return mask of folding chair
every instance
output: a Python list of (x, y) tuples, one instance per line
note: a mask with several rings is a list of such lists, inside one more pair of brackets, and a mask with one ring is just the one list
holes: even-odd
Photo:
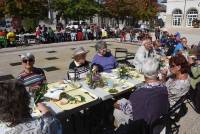
[(116, 48), (115, 51), (115, 57), (119, 63), (127, 64), (130, 63), (126, 60), (130, 59), (133, 59), (134, 58), (134, 54), (129, 52), (128, 51), (126, 48)]
[[(121, 60), (122, 62), (126, 62), (128, 50), (125, 48), (116, 48), (115, 51), (115, 57), (119, 63)], [(120, 57), (119, 55), (120, 53)]]
[(179, 111), (184, 110), (188, 110), (184, 108), (186, 108), (185, 104), (188, 103), (189, 96), (189, 92), (187, 93), (183, 96), (171, 107), (170, 108), (167, 114), (164, 115), (160, 117), (161, 118), (155, 121), (155, 122), (151, 124), (150, 129), (150, 134), (156, 134), (156, 131), (154, 130), (166, 127), (166, 132), (164, 133), (168, 134), (176, 132), (178, 134), (179, 130), (178, 130), (180, 126), (175, 123), (178, 122), (181, 116), (182, 117), (186, 114), (184, 113), (177, 113), (178, 109)]

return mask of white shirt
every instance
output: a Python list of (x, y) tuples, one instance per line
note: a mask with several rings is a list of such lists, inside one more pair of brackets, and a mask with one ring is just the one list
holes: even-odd
[(154, 58), (155, 56), (156, 55), (154, 50), (152, 51), (148, 51), (144, 46), (140, 46), (135, 55), (135, 56), (134, 60), (130, 61), (129, 62), (133, 65), (134, 65), (137, 70), (140, 71), (141, 71), (142, 65), (145, 60), (149, 58)]

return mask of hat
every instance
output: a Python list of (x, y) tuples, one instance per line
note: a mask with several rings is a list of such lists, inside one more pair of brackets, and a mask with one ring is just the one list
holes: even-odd
[(75, 49), (72, 57), (73, 58), (78, 55), (83, 54), (85, 54), (89, 52), (88, 50), (86, 51), (83, 47), (79, 47)]
[(33, 54), (31, 53), (25, 53), (27, 54), (23, 54), (19, 55), (21, 59), (21, 60), (26, 59), (31, 59), (35, 60), (35, 58)]

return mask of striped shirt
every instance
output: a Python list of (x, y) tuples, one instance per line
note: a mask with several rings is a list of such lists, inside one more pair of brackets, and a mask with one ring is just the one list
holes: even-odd
[(25, 70), (24, 70), (18, 75), (17, 79), (21, 80), (24, 84), (26, 87), (32, 87), (40, 85), (46, 82), (46, 78), (45, 74), (43, 70), (39, 68), (35, 68), (35, 66), (32, 70), (32, 72), (30, 73), (25, 72)]

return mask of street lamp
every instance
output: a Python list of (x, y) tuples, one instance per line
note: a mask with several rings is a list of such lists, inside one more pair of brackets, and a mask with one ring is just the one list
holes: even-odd
[(52, 17), (51, 4), (51, 0), (48, 0), (48, 17), (50, 21), (51, 24), (52, 22)]

